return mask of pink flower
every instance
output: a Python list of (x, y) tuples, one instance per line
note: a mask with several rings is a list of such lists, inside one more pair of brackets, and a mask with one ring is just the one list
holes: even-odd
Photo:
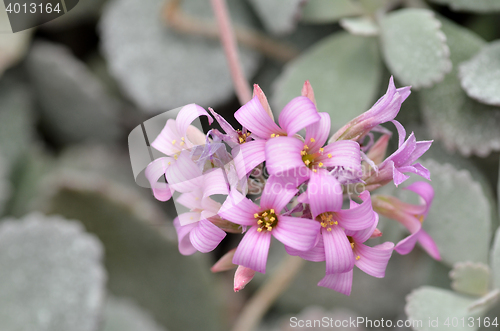
[(265, 153), (268, 171), (272, 175), (278, 175), (299, 178), (297, 185), (305, 181), (310, 178), (312, 173), (318, 172), (319, 169), (328, 169), (337, 168), (342, 170), (344, 174), (353, 179), (361, 176), (361, 162), (360, 147), (357, 142), (347, 140), (334, 142), (324, 146), (330, 131), (330, 116), (326, 113), (318, 113), (321, 119), (318, 121), (306, 127), (306, 136), (304, 141), (295, 137), (280, 137), (270, 140), (266, 145)]
[(292, 136), (305, 127), (320, 120), (320, 117), (313, 102), (308, 98), (303, 96), (295, 98), (286, 105), (281, 112), (278, 119), (279, 127), (263, 106), (257, 94), (253, 99), (241, 107), (234, 115), (240, 124), (251, 132), (252, 136), (255, 140), (241, 144), (233, 153), (239, 177), (241, 178), (251, 171), (255, 167), (266, 160), (265, 145), (272, 138), (283, 136)]
[(297, 250), (305, 251), (314, 246), (320, 225), (319, 223), (310, 219), (293, 217), (284, 215), (282, 211), (299, 190), (293, 187), (288, 187), (287, 183), (283, 182), (278, 177), (270, 177), (267, 182), (262, 194), (259, 207), (236, 190), (232, 190), (219, 212), (220, 216), (232, 222), (249, 228), (237, 248), (233, 259), (233, 263), (249, 268), (258, 272), (265, 273), (267, 258), (272, 235), (284, 244)]
[(434, 241), (427, 232), (423, 230), (422, 223), (426, 217), (431, 206), (434, 195), (434, 191), (431, 185), (425, 182), (416, 182), (405, 188), (406, 189), (414, 192), (419, 195), (422, 203), (420, 205), (416, 205), (405, 203), (394, 197), (390, 196), (374, 196), (373, 201), (374, 209), (379, 213), (385, 216), (396, 220), (405, 226), (409, 230), (411, 234), (396, 245), (395, 250), (400, 254), (405, 255), (412, 251), (416, 243), (419, 242), (423, 249), (432, 257), (437, 260), (441, 259), (438, 248)]

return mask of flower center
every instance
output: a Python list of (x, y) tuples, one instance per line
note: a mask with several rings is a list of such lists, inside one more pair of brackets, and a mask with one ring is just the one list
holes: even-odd
[[(325, 165), (321, 162), (317, 162), (316, 160), (319, 156), (323, 155), (324, 149), (325, 148), (319, 148), (318, 152), (311, 151), (308, 145), (306, 144), (305, 144), (301, 152), (302, 160), (307, 167), (315, 172), (317, 172), (317, 168), (321, 168)], [(315, 142), (315, 138), (310, 138), (310, 142), (313, 143)], [(331, 154), (328, 154), (328, 158), (332, 158)]]
[(235, 131), (237, 132), (238, 136), (238, 140), (239, 144), (242, 144), (246, 142), (248, 137), (249, 137), (251, 133), (250, 132), (244, 133), (240, 130)]
[(274, 209), (270, 209), (259, 213), (255, 213), (253, 217), (257, 219), (258, 228), (257, 230), (258, 232), (267, 231), (271, 232), (274, 227), (276, 227), (278, 220)]
[[(350, 243), (352, 249), (354, 250), (355, 246), (355, 242), (353, 238), (351, 236), (347, 236), (348, 239)], [(357, 260), (359, 260), (361, 258), (358, 254), (355, 258)]]
[(333, 220), (333, 213), (329, 212), (327, 212), (320, 214), (318, 217), (322, 227), (328, 231), (332, 231), (332, 227), (338, 225), (338, 222)]

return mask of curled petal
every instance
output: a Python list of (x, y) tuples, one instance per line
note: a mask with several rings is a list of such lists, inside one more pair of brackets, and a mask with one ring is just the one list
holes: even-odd
[(275, 122), (271, 119), (266, 111), (263, 107), (257, 96), (254, 96), (251, 100), (241, 107), (234, 115), (237, 121), (244, 127), (251, 131), (252, 133), (260, 138), (266, 139), (270, 138), (272, 134), (282, 134), (284, 133)]
[(178, 244), (179, 252), (183, 255), (191, 255), (195, 253), (196, 249), (191, 243), (189, 236), (190, 231), (198, 224), (194, 223), (183, 226), (180, 223), (179, 218), (175, 218), (173, 223), (177, 233), (178, 239)]
[(179, 156), (175, 163), (168, 167), (166, 171), (166, 177), (168, 182), (172, 189), (183, 193), (192, 191), (202, 187), (202, 173), (198, 166), (192, 161), (188, 153), (183, 152)]
[(318, 161), (320, 161), (327, 167), (342, 167), (346, 170), (348, 170), (359, 177), (362, 173), (361, 166), (361, 156), (360, 147), (358, 143), (354, 141), (346, 140), (342, 140), (331, 143), (325, 147), (323, 155), (318, 158)]
[(253, 214), (260, 212), (260, 208), (251, 201), (236, 190), (232, 190), (230, 194), (226, 199), (224, 203), (220, 209), (218, 213), (221, 217), (234, 223), (246, 226), (256, 225), (256, 220)]
[(322, 232), (324, 242), (326, 259), (326, 274), (330, 274), (343, 273), (353, 269), (354, 265), (354, 258), (351, 245), (343, 229), (339, 226), (333, 226), (331, 231), (326, 231), (325, 228)]
[(249, 268), (239, 265), (235, 273), (234, 280), (234, 292), (238, 292), (244, 288), (253, 278), (255, 274), (255, 271)]
[(366, 229), (372, 227), (376, 220), (376, 216), (373, 210), (371, 200), (369, 197), (369, 193), (365, 191), (368, 195), (368, 198), (364, 200), (361, 204), (357, 204), (349, 209), (345, 210), (340, 210), (333, 214), (334, 219), (339, 222), (339, 225), (348, 230), (361, 230)]
[(347, 272), (338, 274), (334, 274), (326, 275), (318, 284), (318, 286), (329, 288), (334, 290), (345, 295), (349, 296), (351, 292), (352, 286), (353, 270)]
[(236, 248), (234, 248), (225, 254), (211, 267), (211, 271), (214, 273), (219, 272), (226, 271), (237, 267), (237, 265), (233, 264), (232, 261)]
[(330, 114), (323, 112), (318, 113), (321, 119), (318, 121), (306, 127), (306, 132), (305, 143), (309, 146), (310, 150), (317, 151), (324, 145), (328, 138), (330, 131), (331, 125)]
[(340, 211), (343, 201), (343, 190), (336, 178), (330, 175), (326, 172), (312, 172), (307, 189), (308, 200), (310, 204), (311, 212), (314, 218), (323, 213)]
[(356, 266), (366, 273), (374, 277), (381, 278), (385, 277), (385, 271), (389, 260), (392, 254), (395, 245), (391, 242), (385, 242), (385, 243), (372, 247), (367, 246), (363, 244), (356, 243), (354, 249), (355, 255), (361, 257), (355, 261)]
[(188, 128), (195, 119), (201, 116), (205, 116), (208, 118), (209, 124), (212, 124), (213, 120), (212, 118), (205, 109), (195, 104), (190, 104), (183, 107), (179, 112), (177, 116), (176, 121), (177, 130), (181, 137), (187, 137), (187, 132)]
[(420, 212), (419, 214), (424, 214), (425, 216), (426, 217), (429, 210), (431, 206), (434, 196), (434, 191), (432, 185), (426, 182), (416, 182), (403, 189), (412, 191), (418, 194), (421, 198), (425, 204), (426, 208), (424, 212)]
[(371, 226), (371, 227), (361, 230), (355, 231), (347, 230), (345, 231), (346, 235), (351, 236), (356, 242), (363, 243), (372, 237), (376, 230), (376, 228), (378, 224), (379, 219), (379, 215), (373, 211), (373, 215), (375, 219)]
[(192, 229), (190, 233), (190, 239), (193, 246), (199, 251), (203, 253), (207, 253), (215, 249), (226, 235), (224, 231), (220, 229), (209, 221), (205, 219), (201, 219), (197, 224), (197, 226)]
[(293, 99), (284, 107), (279, 116), (279, 123), (288, 136), (292, 136), (304, 128), (320, 120), (322, 118), (319, 115), (313, 102), (306, 97), (302, 96)]
[(152, 147), (166, 155), (174, 155), (180, 151), (180, 135), (177, 130), (176, 121), (172, 119), (168, 119), (164, 127), (160, 133), (151, 144)]
[(285, 216), (280, 215), (278, 218), (278, 224), (272, 231), (273, 236), (285, 245), (297, 250), (306, 251), (310, 249), (315, 245), (320, 226), (319, 222), (308, 219)]
[(298, 256), (306, 260), (314, 262), (318, 262), (325, 261), (325, 250), (322, 236), (318, 232), (317, 242), (315, 246), (309, 250), (303, 251), (297, 250), (288, 246), (284, 246), (288, 254), (294, 256)]
[(172, 164), (173, 158), (163, 157), (155, 160), (148, 165), (145, 171), (145, 176), (148, 180), (152, 189), (155, 198), (160, 201), (167, 201), (172, 197), (173, 191), (167, 183), (157, 182), (161, 177), (165, 175), (165, 170)]
[(258, 232), (256, 226), (252, 226), (245, 234), (237, 248), (233, 260), (233, 264), (241, 265), (261, 273), (265, 273), (268, 254), (271, 238), (271, 232), (266, 231)]
[(295, 195), (299, 191), (292, 182), (287, 182), (285, 178), (276, 176), (270, 176), (267, 181), (263, 190), (260, 203), (261, 209), (265, 210), (268, 209), (274, 209), (276, 213), (280, 213)]
[(395, 120), (393, 120), (392, 123), (396, 126), (398, 133), (398, 147), (402, 147), (400, 146), (404, 143), (406, 136), (406, 131), (402, 124), (399, 122)]
[(208, 172), (203, 175), (203, 196), (204, 198), (209, 196), (218, 194), (223, 195), (229, 195), (229, 184), (226, 176), (222, 168), (216, 168), (213, 170)]
[(236, 148), (232, 152), (238, 177), (240, 179), (247, 175), (251, 171), (260, 164), (266, 160), (265, 148), (266, 144), (266, 140), (254, 140), (241, 144)]

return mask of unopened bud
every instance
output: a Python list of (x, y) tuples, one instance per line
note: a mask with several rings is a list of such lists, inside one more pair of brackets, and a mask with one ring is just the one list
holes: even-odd
[(238, 265), (233, 264), (232, 261), (233, 258), (236, 250), (236, 247), (228, 252), (223, 256), (212, 266), (211, 270), (213, 273), (225, 271), (230, 270), (236, 267)]
[(234, 282), (234, 291), (237, 292), (245, 288), (245, 287), (253, 278), (255, 274), (255, 271), (249, 268), (239, 265), (235, 273)]

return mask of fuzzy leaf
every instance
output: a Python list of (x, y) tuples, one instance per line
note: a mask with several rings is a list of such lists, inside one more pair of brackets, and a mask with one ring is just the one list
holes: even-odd
[[(177, 32), (168, 27), (161, 14), (166, 1), (160, 0), (117, 0), (109, 3), (104, 10), (100, 26), (103, 52), (109, 63), (111, 72), (131, 98), (146, 111), (153, 112), (169, 110), (187, 104), (196, 103), (205, 107), (219, 105), (233, 96), (233, 85), (223, 50), (218, 40), (210, 40), (204, 37), (196, 37)], [(209, 1), (188, 0), (182, 2), (182, 10), (188, 15), (214, 21)], [(232, 20), (240, 24), (253, 26), (255, 22), (247, 5), (242, 0), (228, 2)], [(258, 67), (259, 57), (256, 53), (240, 47), (240, 57), (246, 77), (251, 77)]]
[(495, 288), (500, 289), (500, 228), (498, 229), (497, 229), (491, 253), (491, 265), (493, 276), (493, 284)]
[(440, 28), (441, 24), (435, 17), (432, 11), (424, 9), (402, 9), (387, 15), (380, 21), (382, 48), (385, 60), (391, 72), (405, 85), (411, 85), (416, 88), (431, 86), (435, 83), (441, 81), (452, 68), (449, 49), (446, 43), (446, 38)]
[[(209, 270), (211, 263), (207, 255), (182, 256), (178, 251), (175, 232), (171, 221), (146, 200), (126, 187), (92, 176), (74, 173), (68, 178), (61, 176), (59, 185), (53, 185), (53, 192), (45, 204), (45, 209), (49, 212), (79, 219), (89, 231), (96, 234), (105, 245), (105, 265), (109, 276), (108, 287), (112, 294), (133, 299), (138, 305), (148, 310), (158, 323), (173, 330), (202, 330), (213, 331), (225, 329), (219, 317), (222, 313), (216, 293), (215, 281)], [(192, 316), (196, 310), (196, 319)]]
[(358, 2), (350, 0), (309, 0), (304, 6), (302, 12), (301, 21), (308, 23), (333, 23), (344, 17), (360, 15), (363, 13), (363, 9)]
[(381, 67), (377, 47), (376, 40), (352, 35), (345, 33), (337, 33), (320, 41), (297, 59), (287, 64), (284, 71), (275, 83), (276, 91), (272, 98), (274, 111), (279, 111), (293, 98), (299, 95), (305, 80), (309, 80), (313, 88), (319, 111), (330, 113), (332, 121), (332, 130), (338, 129), (350, 120), (368, 109), (373, 101), (377, 92), (381, 74)]
[(101, 244), (94, 236), (87, 234), (79, 223), (67, 221), (59, 217), (46, 217), (40, 214), (30, 214), (22, 220), (4, 220), (0, 225), (0, 306), (0, 318), (3, 330), (36, 331), (97, 331), (100, 319), (100, 312), (104, 303), (106, 274), (101, 262), (103, 253)]
[(488, 266), (481, 263), (464, 262), (455, 264), (453, 269), (450, 273), (450, 277), (452, 280), (451, 286), (453, 290), (465, 294), (476, 296), (481, 296), (488, 293), (490, 280), (490, 270)]
[(0, 77), (5, 70), (18, 62), (24, 55), (28, 49), (33, 31), (33, 29), (13, 33), (7, 12), (4, 7), (0, 11)]
[(340, 25), (346, 30), (352, 34), (356, 35), (365, 36), (374, 36), (379, 34), (379, 28), (377, 24), (369, 17), (365, 16), (366, 17), (350, 18), (345, 18), (340, 21)]
[(297, 23), (299, 14), (300, 6), (303, 1), (301, 0), (249, 0), (250, 4), (252, 4), (267, 30), (276, 35), (289, 33), (294, 29)]
[(481, 13), (486, 13), (494, 11), (500, 11), (500, 1), (496, 0), (430, 0), (433, 2), (440, 4), (444, 4), (448, 5), (452, 9), (458, 11), (467, 11)]
[(420, 93), (423, 115), (433, 137), (441, 139), (447, 149), (452, 150), (458, 150), (462, 155), (469, 156), (473, 154), (485, 157), (493, 151), (500, 151), (500, 108), (482, 104), (468, 97), (461, 87), (457, 74), (457, 68), (460, 63), (470, 58), (480, 50), (486, 43), (480, 38), (468, 30), (442, 18), (443, 30), (447, 36), (448, 44), (451, 50), (451, 59), (454, 65), (453, 71), (445, 77), (444, 81), (429, 89), (425, 89)]
[[(469, 306), (474, 302), (473, 298), (468, 297), (446, 290), (434, 287), (424, 286), (413, 291), (407, 298), (407, 303), (405, 309), (409, 320), (411, 320), (415, 323), (422, 322), (419, 324), (413, 324), (413, 329), (419, 331), (425, 331), (450, 329), (463, 331), (468, 330), (478, 330), (478, 324), (474, 323), (475, 327), (468, 327), (468, 323), (462, 323), (460, 319), (464, 318), (467, 322), (469, 317), (477, 318), (483, 316), (485, 312), (484, 308), (469, 311)], [(453, 320), (460, 322), (453, 326)], [(448, 326), (444, 324), (448, 321)], [(429, 324), (434, 322), (436, 324)]]
[(462, 87), (470, 97), (484, 103), (492, 105), (500, 106), (500, 40), (489, 44), (483, 48), (480, 52), (469, 60), (461, 64), (459, 70), (459, 75)]
[(423, 164), (429, 169), (432, 175), (432, 185), (435, 192), (435, 196), (429, 214), (423, 225), (425, 229), (435, 241), (440, 251), (442, 262), (450, 266), (458, 262), (469, 261), (487, 263), (490, 240), (491, 223), (492, 217), (489, 202), (479, 183), (472, 178), (469, 170), (458, 170), (450, 164), (440, 164), (432, 160), (426, 160)]
[(113, 141), (120, 135), (120, 129), (118, 122), (119, 116), (117, 106), (114, 101), (109, 98), (100, 83), (83, 64), (72, 55), (69, 50), (57, 45), (43, 42), (39, 42), (33, 48), (28, 59), (28, 66), (29, 72), (39, 98), (42, 110), (42, 121), (49, 135), (60, 143), (65, 143), (88, 141), (102, 141), (106, 142)]
[(106, 306), (104, 311), (103, 324), (100, 331), (165, 331), (166, 329), (158, 325), (152, 316), (146, 311), (145, 311), (131, 300), (112, 297), (107, 297)]

